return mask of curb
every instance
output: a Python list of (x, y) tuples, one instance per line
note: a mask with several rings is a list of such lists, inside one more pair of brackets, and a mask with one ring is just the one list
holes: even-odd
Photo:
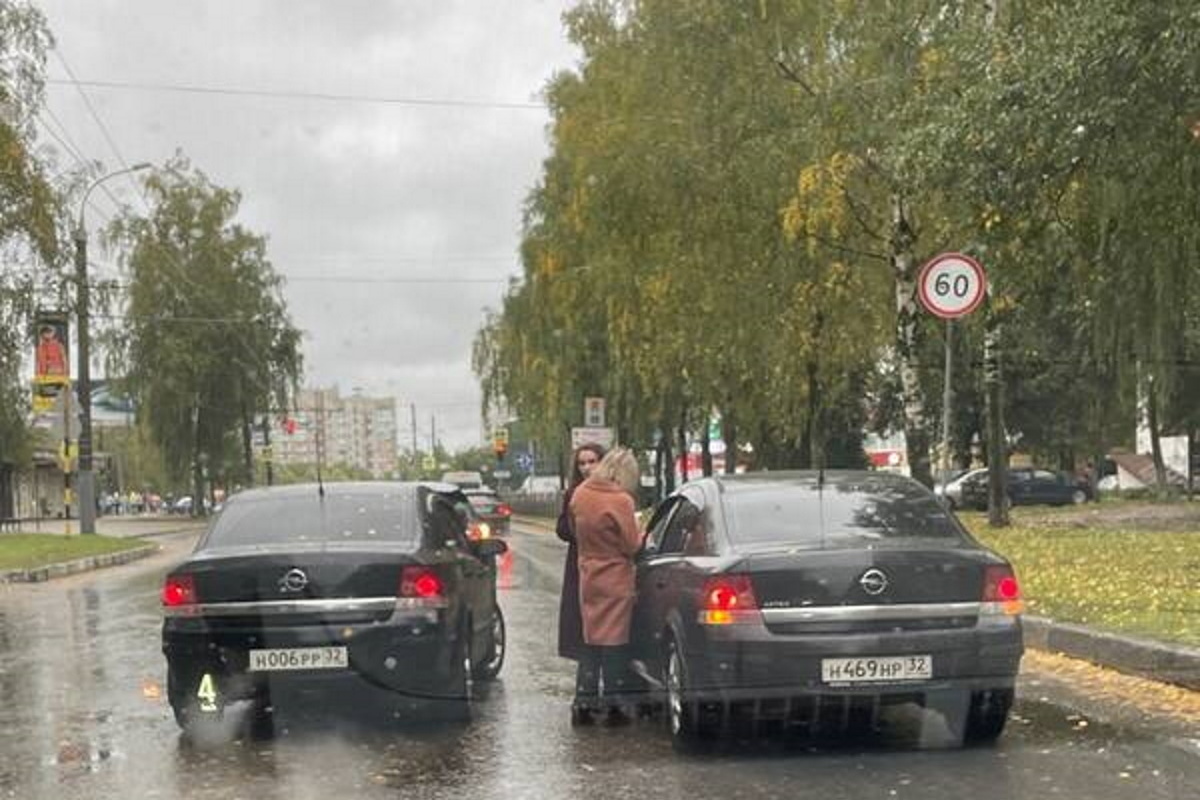
[(1026, 647), (1065, 655), (1124, 673), (1200, 691), (1200, 649), (1157, 641), (1098, 631), (1081, 625), (1056, 622), (1047, 618), (1025, 615), (1022, 619)]
[(161, 549), (160, 545), (152, 544), (114, 553), (100, 555), (46, 565), (28, 570), (15, 570), (0, 572), (0, 583), (37, 583), (103, 568), (125, 564), (153, 555)]

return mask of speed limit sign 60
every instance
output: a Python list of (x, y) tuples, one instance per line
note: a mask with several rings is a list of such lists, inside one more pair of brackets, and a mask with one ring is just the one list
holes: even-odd
[(921, 303), (929, 312), (941, 318), (952, 319), (968, 315), (982, 303), (986, 292), (986, 277), (983, 267), (971, 257), (953, 252), (937, 256), (924, 265), (918, 279), (918, 292)]

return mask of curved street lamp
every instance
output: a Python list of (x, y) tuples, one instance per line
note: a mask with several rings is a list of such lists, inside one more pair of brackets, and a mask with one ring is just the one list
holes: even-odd
[(96, 510), (95, 484), (92, 461), (92, 438), (89, 316), (90, 292), (87, 271), (87, 234), (85, 224), (85, 209), (91, 192), (103, 183), (115, 177), (152, 168), (153, 164), (143, 162), (100, 176), (91, 183), (85, 192), (80, 203), (74, 239), (75, 243), (77, 334), (77, 392), (80, 408), (79, 412), (80, 428), (78, 443), (77, 493), (79, 510), (80, 533), (95, 534)]

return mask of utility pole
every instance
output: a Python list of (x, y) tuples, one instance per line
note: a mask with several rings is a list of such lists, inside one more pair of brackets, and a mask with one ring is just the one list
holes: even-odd
[(431, 456), (436, 459), (437, 448), (436, 427), (436, 416), (431, 413)]
[(81, 208), (81, 224), (77, 227), (75, 237), (76, 298), (77, 324), (77, 389), (80, 407), (79, 411), (80, 427), (78, 441), (78, 465), (76, 488), (80, 534), (94, 534), (96, 506), (92, 454), (91, 384), (90, 379), (90, 291), (87, 272), (87, 236), (82, 224), (82, 212)]
[(411, 421), (412, 449), (413, 468), (414, 472), (418, 469), (419, 448), (418, 437), (418, 428), (416, 407), (415, 403), (410, 403)]
[(273, 453), (271, 448), (270, 431), (270, 418), (269, 414), (263, 414), (261, 418), (261, 429), (263, 436), (263, 459), (265, 467), (265, 474), (266, 484), (268, 487), (273, 486)]
[(993, 527), (1005, 527), (1009, 524), (1008, 479), (1008, 456), (1002, 405), (1002, 389), (999, 354), (1000, 338), (999, 324), (995, 310), (991, 310), (987, 319), (984, 344), (984, 371), (985, 375), (989, 497), (988, 510), (989, 525)]
[[(89, 195), (100, 184), (114, 177), (152, 168), (150, 163), (141, 163), (104, 175), (94, 180), (84, 193), (80, 204), (75, 234), (75, 265), (77, 328), (77, 387), (79, 403), (80, 431), (78, 441), (78, 470), (76, 479), (81, 533), (94, 535), (96, 510), (95, 481), (93, 472), (90, 363), (90, 291), (87, 272), (87, 236), (84, 215)], [(202, 498), (197, 497), (195, 502), (200, 503)]]

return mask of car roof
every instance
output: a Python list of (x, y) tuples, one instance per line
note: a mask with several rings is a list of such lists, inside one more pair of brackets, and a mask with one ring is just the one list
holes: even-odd
[(301, 498), (319, 495), (322, 488), (326, 494), (335, 494), (362, 496), (394, 494), (398, 489), (417, 489), (422, 488), (439, 493), (451, 493), (462, 492), (456, 485), (439, 481), (417, 481), (407, 482), (385, 481), (336, 481), (319, 484), (315, 482), (247, 489), (230, 496), (227, 500), (231, 501), (235, 499), (245, 500), (280, 499), (291, 497)]
[(911, 478), (895, 473), (864, 470), (827, 470), (823, 472), (816, 470), (795, 470), (791, 471), (773, 471), (751, 472), (734, 475), (716, 475), (706, 480), (712, 481), (722, 494), (736, 494), (748, 491), (759, 491), (765, 487), (774, 486), (782, 489), (791, 486), (815, 486), (822, 477), (826, 486), (860, 487), (866, 490), (876, 491), (889, 487), (912, 487), (921, 485)]

